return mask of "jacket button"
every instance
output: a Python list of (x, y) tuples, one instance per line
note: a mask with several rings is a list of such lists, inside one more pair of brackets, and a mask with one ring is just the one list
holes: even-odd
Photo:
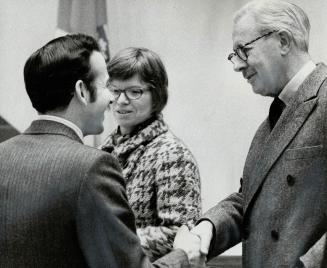
[(279, 235), (278, 231), (274, 230), (271, 231), (271, 236), (273, 240), (277, 241), (279, 239)]
[(287, 180), (287, 184), (290, 186), (293, 186), (295, 183), (295, 178), (293, 176), (289, 175), (287, 175), (286, 180)]

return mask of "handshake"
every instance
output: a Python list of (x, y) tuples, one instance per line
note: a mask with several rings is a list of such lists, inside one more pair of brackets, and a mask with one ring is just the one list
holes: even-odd
[(204, 220), (192, 229), (190, 231), (187, 226), (183, 225), (178, 231), (174, 240), (174, 249), (181, 249), (185, 251), (188, 257), (190, 263), (192, 267), (205, 267), (205, 265), (209, 248), (213, 233), (213, 226), (211, 222)]

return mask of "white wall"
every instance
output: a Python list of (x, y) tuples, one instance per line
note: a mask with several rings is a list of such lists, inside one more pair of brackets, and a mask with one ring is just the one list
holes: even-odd
[[(253, 94), (250, 85), (243, 80), (240, 74), (234, 73), (231, 65), (226, 58), (232, 47), (231, 34), (233, 12), (247, 1), (232, 0), (107, 0), (111, 54), (115, 54), (119, 50), (128, 46), (144, 46), (157, 52), (164, 61), (169, 77), (169, 103), (163, 113), (172, 130), (190, 147), (198, 162), (202, 178), (202, 191), (204, 211), (230, 193), (238, 189), (245, 157), (252, 138), (257, 127), (267, 114), (270, 100)], [(28, 56), (35, 50), (53, 37), (56, 25), (57, 0), (0, 0), (0, 7), (0, 75), (0, 114), (22, 132), (36, 115), (24, 90), (23, 75), (23, 66)], [(312, 25), (311, 44), (310, 50), (314, 60), (327, 62), (327, 27), (325, 21), (325, 10), (327, 10), (327, 1), (323, 0), (308, 1), (302, 0), (293, 0), (308, 13)], [(104, 136), (115, 126), (109, 115)], [(240, 246), (227, 254), (240, 254)]]
[(23, 73), (23, 69), (25, 62), (32, 52), (54, 37), (54, 31), (56, 23), (56, 18), (57, 0), (54, 1), (50, 0), (46, 1), (42, 0), (0, 0), (0, 35), (1, 39), (0, 46), (0, 115), (6, 119), (21, 132), (29, 125), (31, 120), (35, 117), (36, 113), (33, 109), (24, 88)]

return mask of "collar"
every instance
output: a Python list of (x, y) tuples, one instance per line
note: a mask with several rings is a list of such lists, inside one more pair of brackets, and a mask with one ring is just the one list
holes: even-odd
[(82, 142), (83, 140), (83, 134), (81, 130), (77, 125), (72, 122), (61, 117), (50, 115), (45, 115), (41, 114), (43, 115), (38, 115), (37, 121), (38, 120), (47, 120), (57, 122), (65, 125), (73, 130), (81, 140)]
[[(162, 115), (154, 115), (142, 122), (134, 128), (131, 132), (126, 134), (122, 134), (121, 131), (120, 126), (118, 126), (116, 130), (113, 134), (116, 137), (120, 140), (124, 140), (128, 139), (133, 136), (135, 135), (143, 129), (149, 125), (153, 124), (151, 123), (153, 122), (161, 116)], [(120, 143), (122, 142), (117, 142)]]
[(286, 85), (281, 92), (278, 97), (287, 105), (289, 105), (291, 101), (292, 98), (300, 86), (308, 76), (316, 67), (316, 65), (310, 60), (304, 65), (302, 67), (293, 77)]
[(152, 121), (147, 121), (148, 125), (140, 129), (132, 136), (127, 136), (123, 138), (115, 131), (109, 135), (101, 149), (114, 154), (121, 162), (123, 166), (125, 161), (130, 154), (135, 150), (149, 143), (157, 137), (162, 134), (168, 131), (168, 127), (165, 123), (161, 114)]

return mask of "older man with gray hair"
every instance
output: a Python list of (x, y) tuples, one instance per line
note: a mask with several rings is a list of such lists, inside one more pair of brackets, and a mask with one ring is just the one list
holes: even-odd
[(313, 64), (308, 51), (310, 24), (307, 16), (301, 8), (288, 2), (275, 0), (276, 1), (251, 1), (234, 15), (233, 42), (233, 51), (228, 57), (236, 71), (241, 73), (257, 94), (274, 98), (269, 111), (269, 115), (259, 127), (252, 142), (245, 164), (239, 192), (232, 194), (207, 212), (195, 228), (191, 231), (201, 237), (203, 255), (209, 253), (208, 257), (216, 256), (239, 242), (243, 242), (243, 268), (254, 267), (327, 267), (326, 258), (325, 234), (327, 225), (327, 110), (327, 67), (323, 63)]

